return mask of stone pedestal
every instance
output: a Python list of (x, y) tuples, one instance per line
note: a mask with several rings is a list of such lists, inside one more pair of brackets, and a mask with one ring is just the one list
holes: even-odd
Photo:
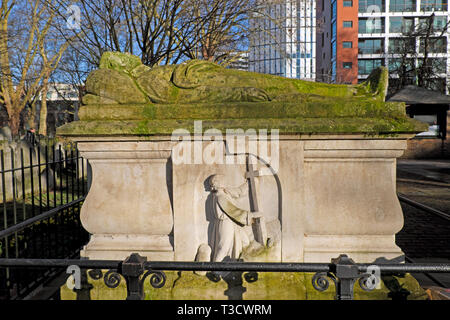
[[(327, 262), (341, 254), (347, 254), (358, 262), (371, 262), (380, 257), (391, 259), (403, 254), (395, 243), (395, 234), (403, 227), (403, 215), (395, 191), (396, 161), (406, 147), (406, 136), (388, 139), (372, 139), (359, 135), (330, 135), (300, 136), (281, 136), (279, 142), (278, 171), (274, 174), (259, 178), (257, 188), (261, 211), (272, 225), (279, 223), (281, 233), (270, 254), (260, 257), (263, 261), (292, 262)], [(81, 211), (81, 220), (84, 228), (93, 235), (81, 254), (91, 259), (123, 259), (134, 251), (153, 260), (193, 261), (201, 244), (211, 242), (211, 218), (208, 214), (208, 198), (210, 194), (205, 184), (210, 175), (220, 173), (230, 177), (230, 184), (238, 185), (245, 174), (245, 164), (239, 164), (237, 159), (226, 159), (225, 140), (212, 142), (206, 136), (200, 144), (203, 151), (213, 144), (223, 145), (223, 164), (173, 163), (172, 159), (175, 146), (179, 143), (163, 136), (150, 138), (134, 137), (121, 138), (109, 137), (97, 138), (93, 141), (84, 137), (72, 137), (77, 140), (81, 155), (90, 161), (93, 172), (93, 183)], [(248, 208), (249, 204), (244, 200), (241, 207)]]
[(100, 259), (124, 259), (132, 252), (137, 252), (154, 260), (170, 260), (174, 259), (173, 242), (173, 214), (171, 202), (170, 177), (172, 170), (170, 160), (171, 149), (168, 143), (154, 143), (119, 141), (102, 141), (100, 142), (81, 142), (77, 145), (81, 153), (91, 163), (93, 178), (91, 188), (81, 210), (81, 221), (84, 228), (92, 234), (91, 240), (81, 253), (85, 257)]
[(396, 158), (400, 157), (406, 148), (406, 140), (316, 140), (305, 141), (305, 181), (305, 194), (304, 199), (305, 221), (304, 262), (328, 262), (331, 258), (344, 252), (356, 261), (371, 262), (380, 257), (390, 259), (403, 254), (395, 244), (395, 235), (403, 226), (403, 215), (396, 193)]

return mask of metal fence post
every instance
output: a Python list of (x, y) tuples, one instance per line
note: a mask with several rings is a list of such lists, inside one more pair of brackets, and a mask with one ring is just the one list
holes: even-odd
[(143, 282), (140, 280), (140, 276), (144, 273), (144, 265), (148, 258), (143, 257), (136, 253), (133, 253), (127, 258), (123, 262), (121, 266), (121, 274), (125, 277), (127, 288), (127, 300), (143, 300), (144, 298)]
[(346, 255), (340, 255), (339, 257), (331, 260), (332, 266), (331, 272), (336, 276), (336, 300), (353, 300), (353, 288), (356, 280), (361, 276), (359, 272), (358, 267), (351, 258)]

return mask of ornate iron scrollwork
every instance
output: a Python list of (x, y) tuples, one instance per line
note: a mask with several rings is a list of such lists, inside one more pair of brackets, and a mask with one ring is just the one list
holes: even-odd
[(118, 287), (121, 281), (121, 277), (119, 273), (118, 273), (114, 270), (110, 270), (104, 274), (104, 282), (106, 286), (110, 288), (114, 288)]
[(327, 290), (329, 286), (329, 282), (328, 278), (332, 280), (335, 284), (336, 286), (336, 278), (333, 274), (325, 272), (316, 272), (312, 278), (312, 284), (315, 289), (321, 292)]
[(92, 269), (88, 271), (88, 274), (92, 279), (97, 280), (102, 279), (103, 275), (102, 271), (99, 269)]
[(361, 278), (359, 278), (358, 283), (359, 281), (359, 286), (365, 291), (369, 292), (375, 289), (376, 285), (376, 284), (373, 279), (373, 275), (372, 274), (364, 273), (366, 274), (362, 274)]
[(148, 270), (143, 276), (141, 280), (142, 285), (143, 284), (148, 276), (150, 276), (149, 281), (150, 285), (154, 288), (161, 288), (165, 285), (166, 281), (166, 276), (164, 272), (162, 271)]
[(108, 288), (114, 288), (118, 287), (121, 281), (121, 275), (116, 271), (118, 270), (108, 270), (104, 275), (103, 272), (99, 269), (92, 269), (88, 271), (88, 275), (93, 279), (95, 280), (99, 280), (103, 278), (103, 280), (105, 284)]
[(253, 271), (249, 272), (244, 273), (244, 279), (248, 282), (250, 283), (255, 282), (258, 280), (258, 273)]
[(376, 279), (374, 274), (370, 273), (360, 273), (357, 265), (346, 255), (340, 255), (337, 259), (332, 259), (331, 263), (330, 272), (319, 272), (314, 275), (312, 279), (312, 284), (315, 289), (319, 291), (325, 291), (329, 286), (329, 279), (334, 281), (336, 289), (336, 299), (343, 300), (353, 299), (353, 287), (356, 280), (358, 280), (359, 286), (366, 291), (372, 291), (376, 286)]

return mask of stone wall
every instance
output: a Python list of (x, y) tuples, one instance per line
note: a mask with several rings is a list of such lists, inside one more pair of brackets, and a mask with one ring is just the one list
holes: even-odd
[(443, 158), (443, 146), (445, 141), (440, 138), (413, 138), (408, 141), (407, 145), (407, 149), (401, 159), (423, 159), (430, 158), (428, 159), (439, 158)]

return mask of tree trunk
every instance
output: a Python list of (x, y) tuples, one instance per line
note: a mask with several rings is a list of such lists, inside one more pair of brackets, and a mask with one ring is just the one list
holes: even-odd
[(20, 110), (18, 113), (15, 109), (9, 116), (9, 125), (13, 139), (19, 136), (20, 126)]
[(46, 97), (47, 99), (48, 85), (48, 79), (44, 78), (43, 83), (43, 87), (41, 93), (41, 102), (40, 115), (39, 134), (46, 136), (47, 134), (47, 102)]
[(36, 100), (35, 100), (31, 103), (31, 107), (29, 115), (28, 120), (29, 129), (31, 130), (36, 129), (36, 111), (37, 113), (36, 106)]

